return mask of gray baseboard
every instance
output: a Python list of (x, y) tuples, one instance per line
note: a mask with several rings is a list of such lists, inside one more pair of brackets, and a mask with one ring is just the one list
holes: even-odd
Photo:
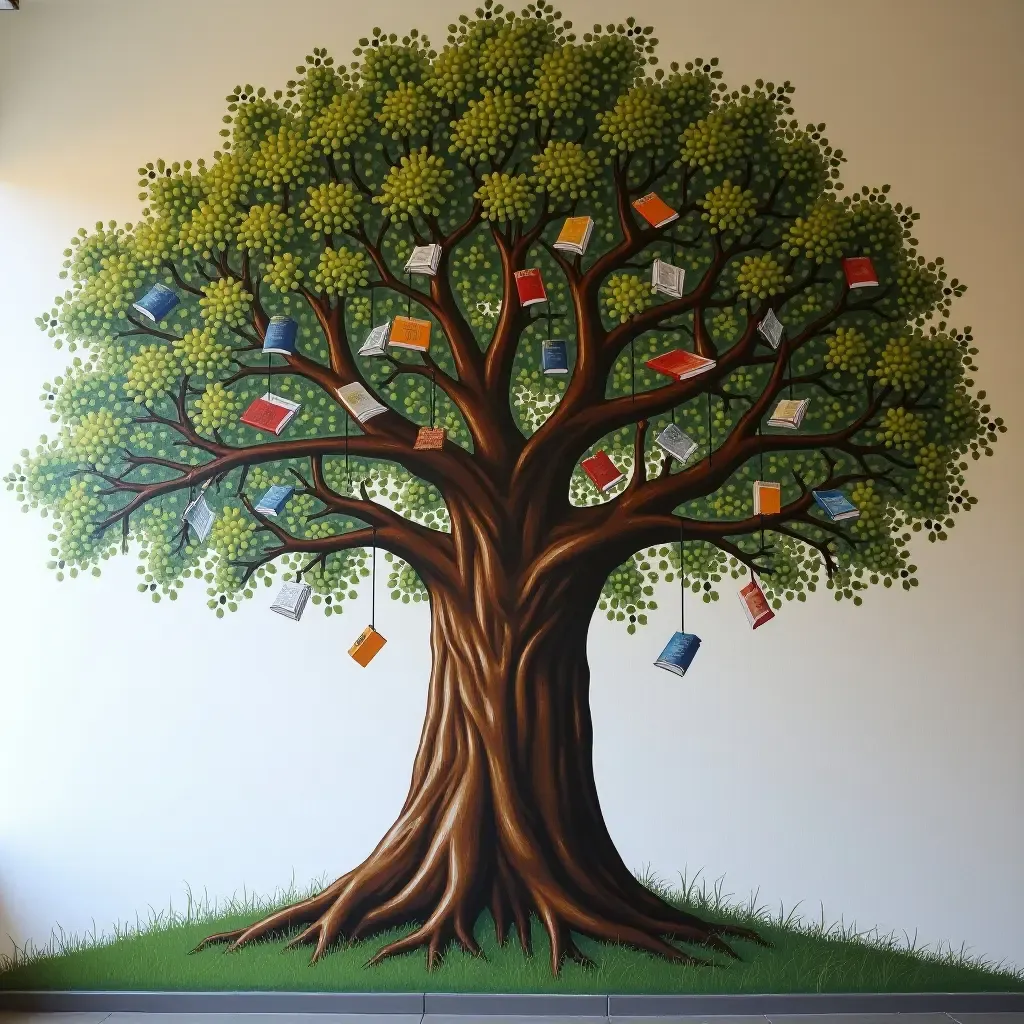
[(848, 993), (707, 995), (636, 995), (433, 993), (348, 993), (264, 992), (0, 991), (0, 1011), (36, 1012), (263, 1013), (302, 1013), (472, 1016), (625, 1017), (735, 1016), (773, 1014), (1024, 1013), (1024, 992), (986, 993)]

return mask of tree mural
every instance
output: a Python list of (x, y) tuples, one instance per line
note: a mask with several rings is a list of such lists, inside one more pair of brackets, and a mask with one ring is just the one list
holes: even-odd
[[(24, 505), (51, 515), (52, 569), (73, 577), (134, 546), (142, 591), (172, 600), (203, 585), (218, 617), (274, 583), (302, 576), (324, 613), (338, 615), (366, 578), (371, 543), (388, 552), (392, 598), (430, 604), (433, 660), (425, 724), (402, 814), (368, 859), (317, 895), (245, 928), (205, 940), (237, 948), (275, 934), (312, 947), (315, 962), (336, 942), (415, 923), (370, 962), (423, 947), (432, 966), (450, 942), (477, 953), (474, 924), (488, 910), (502, 942), (513, 929), (529, 952), (531, 914), (547, 929), (555, 973), (565, 958), (584, 961), (573, 934), (620, 942), (687, 964), (755, 934), (678, 911), (641, 886), (621, 861), (604, 823), (593, 776), (586, 637), (595, 610), (634, 632), (655, 605), (655, 583), (675, 580), (710, 602), (730, 580), (757, 573), (774, 607), (823, 587), (857, 605), (869, 584), (916, 586), (908, 547), (915, 530), (940, 541), (974, 501), (963, 485), (968, 458), (988, 454), (1002, 424), (974, 390), (972, 337), (946, 321), (963, 286), (917, 252), (914, 211), (889, 199), (887, 187), (841, 196), (841, 155), (815, 126), (793, 120), (792, 85), (760, 82), (729, 92), (714, 59), (655, 69), (656, 38), (632, 19), (582, 34), (544, 2), (511, 13), (489, 4), (458, 21), (438, 51), (418, 32), (363, 38), (348, 69), (317, 48), (281, 93), (239, 86), (228, 98), (222, 149), (207, 161), (147, 164), (141, 171), (143, 211), (137, 223), (82, 229), (65, 255), (69, 289), (39, 324), (75, 358), (43, 391), (56, 429), (5, 478)], [(429, 353), (356, 354), (371, 326), (407, 312), (433, 325)], [(239, 414), (267, 389), (302, 406), (280, 438), (241, 424)], [(716, 363), (691, 379), (667, 380), (646, 362), (669, 349), (692, 350)], [(389, 409), (359, 426), (338, 399), (339, 386), (361, 383)], [(262, 340), (274, 314), (298, 323), (298, 352), (264, 358)], [(606, 451), (627, 478), (602, 494), (579, 469), (582, 458)], [(593, 217), (593, 235), (582, 257), (552, 244), (569, 215)], [(820, 488), (841, 489), (861, 511), (856, 521), (832, 522), (813, 501)], [(700, 446), (686, 463), (667, 457), (653, 440), (671, 421)], [(790, 395), (811, 400), (798, 431), (767, 426), (778, 399)], [(637, 215), (632, 202), (653, 190), (680, 215), (659, 230)], [(146, 321), (133, 304), (157, 282), (179, 299), (167, 316)], [(413, 245), (440, 244), (437, 276), (413, 278), (402, 270)], [(669, 298), (650, 287), (655, 258), (685, 269), (683, 295)], [(205, 542), (181, 518), (201, 486), (216, 518)], [(570, 373), (549, 377), (539, 367), (542, 340), (565, 340)], [(514, 272), (539, 268), (549, 303), (523, 307)], [(875, 288), (848, 288), (842, 259), (868, 256), (879, 278)], [(278, 518), (256, 511), (255, 499), (274, 482), (297, 488)], [(759, 479), (781, 483), (781, 510), (756, 516), (751, 485)], [(433, 421), (447, 432), (441, 450), (416, 449), (417, 429)], [(786, 329), (776, 349), (757, 328), (772, 309)]]

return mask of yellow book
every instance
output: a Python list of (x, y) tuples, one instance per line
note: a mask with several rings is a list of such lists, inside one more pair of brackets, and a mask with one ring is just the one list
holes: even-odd
[(429, 351), (431, 327), (430, 321), (400, 315), (395, 317), (390, 329), (389, 346), (424, 352)]
[(371, 626), (367, 626), (347, 652), (361, 667), (366, 667), (388, 641)]
[(554, 244), (554, 248), (580, 255), (585, 254), (592, 232), (594, 223), (592, 218), (588, 216), (577, 216), (566, 219)]

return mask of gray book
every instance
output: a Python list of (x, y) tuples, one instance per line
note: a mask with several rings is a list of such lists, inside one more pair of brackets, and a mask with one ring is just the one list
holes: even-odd
[(435, 244), (414, 247), (410, 256), (404, 267), (405, 273), (435, 277), (442, 253), (441, 244)]
[(778, 349), (784, 333), (784, 328), (773, 310), (769, 310), (767, 314), (758, 325), (757, 330), (773, 349)]
[(196, 533), (200, 541), (204, 541), (209, 537), (215, 517), (215, 513), (207, 504), (204, 493), (200, 493), (187, 507), (183, 514), (183, 518)]
[(312, 591), (311, 585), (299, 582), (285, 582), (282, 586), (271, 606), (271, 610), (295, 621), (299, 621)]
[(358, 356), (369, 357), (380, 357), (386, 355), (391, 325), (389, 321), (372, 329), (358, 352)]
[(697, 443), (693, 439), (674, 424), (669, 424), (655, 439), (656, 445), (678, 461), (684, 465), (698, 447)]
[(684, 268), (676, 266), (660, 259), (655, 259), (652, 268), (652, 278), (651, 285), (653, 291), (676, 299), (681, 298), (683, 294), (685, 274)]

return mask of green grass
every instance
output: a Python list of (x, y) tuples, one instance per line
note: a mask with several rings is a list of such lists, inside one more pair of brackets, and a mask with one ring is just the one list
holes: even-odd
[(257, 919), (272, 908), (305, 895), (290, 889), (267, 899), (246, 894), (221, 906), (194, 900), (190, 892), (184, 914), (171, 909), (108, 936), (69, 936), (58, 930), (45, 948), (26, 948), (0, 962), (0, 989), (236, 990), (688, 993), (1006, 991), (1024, 991), (1024, 973), (973, 957), (964, 950), (917, 948), (911, 939), (859, 931), (854, 927), (801, 920), (794, 912), (771, 913), (752, 899), (739, 905), (723, 892), (721, 881), (712, 886), (683, 877), (677, 890), (647, 873), (643, 883), (678, 904), (714, 920), (728, 920), (754, 927), (773, 945), (769, 950), (749, 943), (734, 944), (743, 961), (720, 959), (717, 968), (681, 967), (630, 949), (579, 939), (579, 945), (597, 964), (589, 970), (568, 963), (557, 980), (551, 977), (546, 936), (536, 920), (533, 927), (534, 957), (524, 957), (516, 940), (499, 948), (489, 916), (481, 916), (476, 932), (487, 959), (479, 960), (452, 948), (440, 969), (427, 973), (422, 951), (394, 959), (370, 970), (363, 966), (379, 946), (406, 931), (393, 931), (349, 947), (340, 947), (315, 968), (308, 966), (309, 950), (283, 951), (280, 939), (227, 955), (218, 947), (190, 957), (187, 952), (209, 933), (234, 928)]

